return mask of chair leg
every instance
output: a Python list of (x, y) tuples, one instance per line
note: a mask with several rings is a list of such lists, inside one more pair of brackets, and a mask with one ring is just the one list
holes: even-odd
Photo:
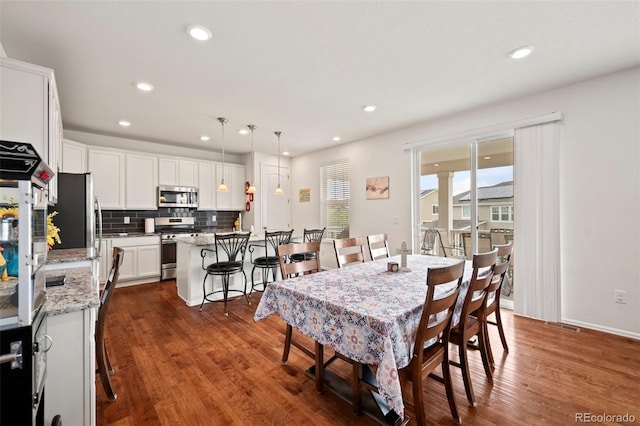
[(206, 287), (206, 281), (208, 277), (208, 274), (206, 274), (203, 281), (203, 299), (199, 309), (201, 312), (206, 299), (206, 290), (205, 285)]
[(493, 380), (491, 367), (488, 354), (488, 339), (485, 333), (486, 329), (486, 324), (483, 324), (480, 328), (478, 336), (479, 340), (479, 347), (482, 360), (486, 376), (492, 382)]
[(115, 372), (113, 368), (112, 367), (109, 356), (109, 352), (106, 346), (106, 342), (104, 342), (105, 352), (105, 358), (107, 369), (109, 375), (114, 375)]
[(251, 291), (252, 293), (255, 289), (254, 273), (255, 273), (256, 266), (254, 265), (251, 272), (252, 284)]
[(103, 386), (103, 388), (108, 397), (109, 401), (114, 401), (117, 399), (117, 395), (114, 391), (111, 383), (107, 368), (106, 359), (105, 360), (106, 352), (106, 348), (104, 344), (104, 336), (102, 332), (98, 331), (96, 335), (96, 352), (98, 368), (98, 372)]
[(459, 350), (460, 365), (461, 369), (467, 397), (469, 403), (472, 407), (476, 407), (476, 403), (473, 391), (470, 375), (469, 363), (467, 357), (466, 340), (462, 340), (458, 346)]
[(360, 415), (362, 410), (361, 403), (361, 399), (360, 385), (359, 383), (362, 376), (362, 364), (356, 361), (352, 361), (352, 395), (353, 413), (356, 415)]
[(222, 288), (223, 292), (224, 315), (228, 317), (228, 308), (227, 304), (228, 300), (229, 278), (228, 274), (221, 276), (223, 289)]
[(412, 381), (413, 399), (416, 418), (417, 424), (420, 426), (426, 425), (426, 420), (424, 402), (423, 398), (422, 375), (421, 370), (418, 370), (416, 373), (412, 374)]
[(250, 296), (251, 292), (247, 293), (247, 288), (248, 282), (246, 274), (243, 269), (242, 272), (242, 273), (244, 277), (244, 292), (245, 298), (247, 301), (249, 306), (250, 305), (252, 304)]
[(283, 355), (282, 359), (282, 363), (283, 365), (287, 365), (291, 344), (292, 336), (292, 326), (286, 323), (285, 339)]
[[(450, 408), (453, 420), (458, 424), (460, 424), (461, 420), (458, 414), (455, 400), (450, 369), (447, 353), (445, 351), (445, 356), (444, 360), (442, 364), (442, 369), (443, 377), (446, 393)], [(445, 350), (448, 351), (448, 348)]]
[(485, 319), (485, 321), (483, 325), (484, 330), (483, 331), (485, 335), (485, 342), (487, 355), (489, 363), (492, 369), (493, 369), (495, 364), (490, 341), (488, 327), (488, 323)]
[(500, 310), (500, 306), (496, 306), (495, 314), (496, 322), (498, 329), (503, 348), (505, 352), (508, 352), (509, 350), (506, 339), (505, 335), (501, 318)]

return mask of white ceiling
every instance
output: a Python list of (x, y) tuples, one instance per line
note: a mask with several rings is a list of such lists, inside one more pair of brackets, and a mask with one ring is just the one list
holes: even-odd
[[(0, 41), (8, 57), (55, 69), (65, 129), (220, 151), (221, 147), (219, 116), (227, 116), (226, 151), (237, 153), (250, 151), (250, 136), (240, 136), (236, 130), (255, 123), (255, 150), (275, 154), (277, 142), (274, 130), (282, 130), (282, 148), (294, 155), (360, 139), (485, 104), (518, 97), (627, 68), (640, 65), (640, 2), (474, 1), (470, 2), (342, 1), (324, 2), (100, 1), (0, 1)], [(196, 42), (184, 30), (190, 24), (205, 25), (214, 36), (209, 42)], [(534, 54), (517, 62), (507, 57), (507, 52), (526, 43), (535, 45)], [(140, 80), (154, 84), (155, 91), (141, 94), (133, 85)], [(361, 108), (368, 103), (379, 107), (374, 113), (364, 113)], [(128, 129), (116, 125), (123, 118), (134, 123)], [(212, 137), (208, 143), (198, 140), (203, 133)], [(340, 142), (331, 141), (338, 134)]]

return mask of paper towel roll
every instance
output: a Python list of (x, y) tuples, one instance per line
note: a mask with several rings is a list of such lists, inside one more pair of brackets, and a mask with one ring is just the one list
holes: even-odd
[(145, 233), (153, 233), (155, 232), (155, 228), (154, 219), (152, 218), (145, 218)]

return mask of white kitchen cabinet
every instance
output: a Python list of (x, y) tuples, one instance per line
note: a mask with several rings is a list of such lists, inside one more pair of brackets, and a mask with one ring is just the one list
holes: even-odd
[[(62, 134), (62, 122), (61, 115), (53, 70), (19, 61), (0, 57), (0, 117), (0, 139), (12, 141), (30, 143), (35, 149), (43, 160), (56, 174), (59, 169), (59, 164)], [(57, 179), (54, 175), (49, 184), (49, 202), (54, 204), (57, 200)]]
[(201, 161), (198, 165), (198, 210), (216, 210), (216, 190), (217, 186), (216, 179), (216, 164), (212, 162), (205, 162)]
[(111, 251), (115, 247), (121, 247), (124, 251), (123, 263), (120, 267), (120, 274), (118, 286), (125, 286), (159, 281), (161, 273), (160, 263), (161, 259), (160, 235), (152, 235), (150, 236), (111, 238), (109, 243)]
[(62, 142), (62, 146), (61, 171), (65, 173), (87, 173), (87, 149), (86, 145), (64, 139)]
[[(227, 192), (220, 192), (216, 191), (216, 209), (221, 210), (240, 210), (244, 211), (245, 207), (245, 166), (233, 164), (224, 164), (224, 179), (229, 191)], [(219, 163), (216, 167), (216, 179), (214, 183), (216, 188), (221, 182), (223, 175), (223, 165)]]
[(100, 201), (103, 210), (112, 209), (123, 209), (125, 206), (125, 167), (126, 158), (124, 153), (119, 151), (93, 149), (89, 149), (88, 154), (88, 171), (92, 173), (94, 177), (94, 194)]
[(159, 185), (182, 186), (198, 187), (198, 165), (197, 161), (193, 160), (169, 158), (159, 157), (158, 178)]
[(158, 185), (157, 176), (158, 178), (158, 160), (156, 156), (140, 154), (126, 153), (125, 182), (125, 205), (126, 209), (148, 210), (156, 210), (157, 206), (156, 189)]
[(47, 375), (45, 385), (45, 414), (46, 424), (51, 424), (51, 419), (57, 414), (61, 415), (64, 425), (84, 425), (91, 426), (96, 424), (96, 384), (95, 347), (94, 334), (97, 315), (97, 308), (89, 308), (56, 315), (48, 316), (47, 335), (51, 337), (52, 343), (51, 349), (47, 354)]

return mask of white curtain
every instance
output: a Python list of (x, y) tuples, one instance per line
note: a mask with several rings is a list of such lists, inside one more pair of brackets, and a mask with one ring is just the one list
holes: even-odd
[(514, 312), (526, 316), (554, 322), (560, 321), (561, 313), (559, 210), (559, 169), (558, 164), (559, 146), (559, 126), (557, 121), (515, 129), (514, 151), (515, 173), (514, 182), (515, 215), (514, 222), (514, 261), (518, 264), (514, 268), (514, 281), (516, 288), (514, 299)]

